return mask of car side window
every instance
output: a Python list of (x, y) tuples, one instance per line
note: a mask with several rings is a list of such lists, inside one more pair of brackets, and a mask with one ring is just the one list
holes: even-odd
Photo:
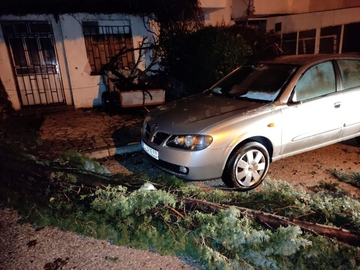
[(332, 62), (328, 61), (328, 62), (321, 63), (314, 66), (307, 70), (299, 80), (295, 88), (295, 92), (293, 97), (293, 101), (297, 102), (299, 101), (303, 101), (314, 98), (322, 96), (336, 91), (335, 76), (333, 67)]
[(360, 61), (358, 60), (339, 60), (338, 63), (340, 70), (341, 75), (344, 89), (347, 89), (360, 86)]

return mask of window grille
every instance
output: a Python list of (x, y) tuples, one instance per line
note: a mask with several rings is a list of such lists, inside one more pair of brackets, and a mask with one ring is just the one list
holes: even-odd
[(133, 69), (135, 64), (134, 60), (133, 45), (131, 29), (129, 24), (118, 26), (102, 26), (97, 22), (91, 21), (93, 22), (83, 22), (83, 30), (87, 54), (88, 59), (91, 67), (91, 75), (101, 75), (103, 67), (107, 64), (118, 54), (123, 50), (127, 49), (127, 52), (119, 55), (114, 63), (115, 67), (118, 69), (127, 67)]
[(325, 27), (321, 29), (320, 34), (320, 44), (319, 53), (339, 53), (340, 36), (341, 32), (341, 26), (339, 25), (337, 26)]
[(7, 38), (13, 54), (13, 56), (16, 74), (42, 74), (57, 73), (56, 63), (57, 65), (56, 55), (54, 47), (52, 29), (50, 23), (42, 21), (36, 22), (2, 22), (3, 31)]
[(293, 33), (289, 33), (285, 34), (282, 35), (282, 47), (283, 51), (287, 54), (296, 54), (297, 32)]
[(312, 30), (301, 31), (299, 32), (298, 47), (298, 54), (314, 54), (315, 50), (315, 43), (316, 29), (310, 29)]
[(66, 103), (64, 89), (55, 43), (52, 26), (50, 21), (27, 21), (1, 21), (1, 24), (4, 36), (9, 52), (16, 81), (16, 89), (22, 106), (57, 104), (61, 104)]

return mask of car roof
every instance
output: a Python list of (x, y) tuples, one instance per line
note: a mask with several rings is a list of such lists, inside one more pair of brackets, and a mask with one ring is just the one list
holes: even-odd
[(282, 64), (305, 65), (312, 62), (320, 62), (325, 60), (340, 59), (359, 59), (360, 61), (360, 54), (305, 54), (301, 55), (288, 55), (280, 56), (272, 60), (258, 61), (261, 63), (269, 63)]

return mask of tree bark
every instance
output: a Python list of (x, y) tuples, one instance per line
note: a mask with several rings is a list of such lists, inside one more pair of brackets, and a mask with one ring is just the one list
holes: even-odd
[[(241, 207), (235, 206), (240, 212), (249, 216), (261, 223), (274, 228), (290, 226), (298, 226), (304, 231), (312, 233), (318, 235), (327, 236), (325, 237), (335, 238), (340, 241), (355, 246), (360, 246), (360, 236), (349, 231), (340, 228), (314, 223), (304, 221), (295, 219), (290, 219), (280, 216), (272, 214)], [(223, 209), (227, 209), (232, 206), (223, 204), (213, 203), (196, 199), (186, 198), (181, 198), (181, 200), (185, 201), (187, 208), (193, 210), (199, 210), (203, 211), (216, 212)]]

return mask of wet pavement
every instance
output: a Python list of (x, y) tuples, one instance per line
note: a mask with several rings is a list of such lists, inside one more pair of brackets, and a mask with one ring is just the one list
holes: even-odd
[(57, 155), (68, 151), (73, 150), (88, 156), (94, 159), (99, 159), (125, 153), (140, 151), (140, 137), (142, 122), (147, 112), (145, 108), (134, 108), (124, 109), (120, 108), (110, 113), (101, 109), (74, 109), (73, 107), (63, 106), (58, 108), (46, 109), (28, 109), (19, 111), (14, 115), (10, 116), (1, 127), (1, 139), (6, 142), (11, 137), (12, 143), (27, 148), (30, 153), (36, 153), (40, 156), (49, 158), (53, 158)]

